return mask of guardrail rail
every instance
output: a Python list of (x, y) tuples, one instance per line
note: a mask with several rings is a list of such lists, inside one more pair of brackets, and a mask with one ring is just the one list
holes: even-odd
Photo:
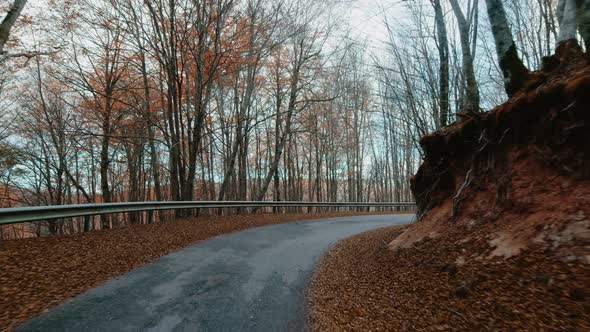
[(4, 225), (29, 222), (76, 217), (120, 213), (148, 211), (186, 209), (217, 208), (246, 208), (269, 207), (414, 207), (416, 203), (410, 202), (305, 202), (283, 201), (274, 202), (270, 201), (153, 201), (147, 202), (109, 203), (63, 205), (5, 208), (0, 208), (0, 225)]

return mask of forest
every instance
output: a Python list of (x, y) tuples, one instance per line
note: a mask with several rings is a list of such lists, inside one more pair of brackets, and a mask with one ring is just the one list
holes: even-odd
[[(587, 46), (590, 41), (590, 1), (567, 0), (454, 0), (376, 1), (380, 9), (371, 19), (382, 22), (384, 39), (358, 34), (363, 22), (348, 20), (347, 12), (358, 1), (312, 0), (16, 0), (0, 4), (0, 207), (75, 204), (97, 202), (227, 200), (394, 202), (413, 201), (409, 182), (423, 158), (420, 138), (471, 114), (488, 111), (519, 90), (532, 72), (541, 68), (560, 42), (578, 38)], [(108, 217), (1, 227), (1, 238), (33, 234), (65, 234), (153, 221), (153, 215), (131, 214), (125, 217)]]

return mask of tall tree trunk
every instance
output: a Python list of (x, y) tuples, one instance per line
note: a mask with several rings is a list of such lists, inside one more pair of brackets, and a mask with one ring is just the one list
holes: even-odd
[(450, 0), (451, 5), (456, 16), (459, 29), (460, 40), (462, 53), (463, 73), (462, 85), (465, 92), (465, 98), (462, 107), (463, 111), (471, 112), (475, 112), (479, 111), (479, 107), (480, 99), (478, 87), (473, 64), (473, 58), (469, 38), (469, 25), (463, 13), (456, 0)]
[(443, 127), (448, 124), (449, 104), (449, 53), (447, 31), (441, 4), (440, 5), (440, 0), (433, 0), (432, 2), (435, 12), (435, 20), (437, 32), (437, 40), (439, 55), (439, 60), (440, 62), (439, 69), (439, 127)]
[(522, 62), (518, 55), (516, 47), (507, 19), (502, 0), (486, 0), (487, 10), (488, 15), (494, 37), (499, 64), (504, 77), (504, 85), (508, 96), (512, 96), (524, 86), (529, 77), (529, 72)]
[(560, 0), (558, 4), (558, 17), (560, 29), (557, 42), (558, 46), (566, 41), (576, 39), (577, 26), (576, 22), (577, 8), (576, 4), (576, 0)]
[(144, 110), (147, 124), (148, 136), (148, 141), (150, 152), (150, 166), (154, 183), (154, 189), (157, 202), (162, 200), (162, 195), (160, 181), (159, 160), (155, 142), (155, 134), (154, 129), (156, 120), (153, 117), (150, 106), (151, 102), (149, 82), (144, 50), (142, 48), (141, 55), (141, 67), (144, 95)]
[[(102, 203), (108, 203), (112, 202), (111, 194), (108, 176), (110, 161), (109, 151), (110, 131), (110, 115), (105, 114), (103, 121), (103, 135), (101, 144), (100, 159), (100, 167), (99, 171), (101, 179), (100, 178), (102, 197)], [(110, 219), (108, 215), (101, 215), (101, 219), (102, 229), (106, 229), (110, 228)]]

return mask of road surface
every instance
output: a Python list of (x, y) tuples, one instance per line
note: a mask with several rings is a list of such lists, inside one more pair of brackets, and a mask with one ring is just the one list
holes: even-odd
[(341, 239), (372, 229), (411, 222), (414, 215), (380, 215), (375, 216), (343, 217), (290, 223), (261, 227), (224, 235), (202, 242), (161, 258), (155, 262), (134, 270), (70, 300), (54, 309), (21, 325), (17, 331), (296, 331), (307, 330), (305, 290), (313, 271), (314, 265), (330, 245)]

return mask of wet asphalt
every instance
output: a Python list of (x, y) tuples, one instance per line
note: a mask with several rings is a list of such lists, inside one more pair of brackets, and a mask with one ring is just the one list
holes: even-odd
[(307, 331), (307, 314), (306, 291), (315, 264), (325, 251), (337, 241), (368, 230), (412, 222), (415, 215), (378, 215), (374, 216), (342, 217), (265, 226), (220, 236), (191, 246), (166, 256), (88, 291), (43, 314), (21, 325), (16, 331)]

